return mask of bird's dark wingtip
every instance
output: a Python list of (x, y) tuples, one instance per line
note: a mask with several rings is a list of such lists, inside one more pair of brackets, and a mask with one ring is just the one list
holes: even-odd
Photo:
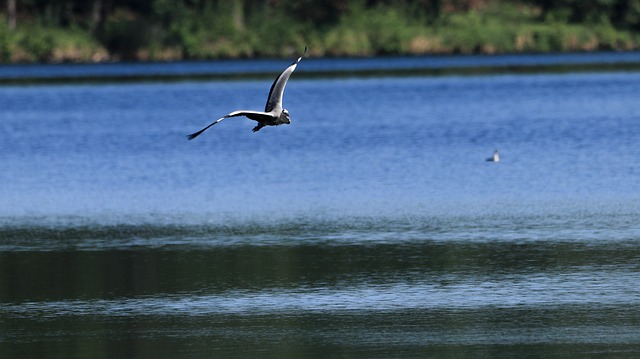
[(187, 136), (186, 136), (189, 141), (190, 141), (197, 137), (202, 131), (201, 131), (194, 133)]
[(296, 64), (300, 62), (305, 56), (307, 52), (308, 48), (305, 44), (304, 52), (303, 50), (303, 52), (294, 63)]

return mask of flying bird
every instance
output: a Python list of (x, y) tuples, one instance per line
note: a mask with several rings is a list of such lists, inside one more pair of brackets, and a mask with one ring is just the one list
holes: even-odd
[(277, 126), (283, 124), (291, 124), (288, 110), (283, 108), (282, 104), (283, 100), (283, 95), (286, 84), (291, 75), (296, 68), (298, 64), (307, 52), (306, 46), (303, 54), (294, 62), (289, 66), (276, 78), (271, 87), (264, 112), (247, 110), (240, 110), (232, 112), (218, 119), (201, 130), (187, 136), (190, 141), (209, 128), (227, 118), (244, 116), (259, 123), (251, 131), (256, 132), (266, 126)]

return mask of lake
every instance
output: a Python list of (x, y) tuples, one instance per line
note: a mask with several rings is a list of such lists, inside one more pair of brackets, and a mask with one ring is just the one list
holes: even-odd
[[(304, 59), (286, 87), (285, 102), (293, 123), (252, 133), (254, 121), (231, 117), (189, 142), (186, 136), (235, 109), (263, 110), (271, 80), (267, 79), (110, 83), (0, 85), (0, 357), (58, 358), (361, 357), (442, 357), (471, 358), (508, 357), (591, 357), (634, 358), (640, 355), (640, 262), (640, 71), (618, 71), (432, 76), (304, 76)], [(389, 69), (405, 66), (403, 60), (385, 59)], [(353, 65), (346, 60), (334, 60), (339, 69)], [(485, 161), (499, 149), (501, 162)], [(272, 60), (279, 65), (273, 76), (290, 62)], [(552, 56), (538, 58), (544, 63), (558, 61)], [(518, 61), (513, 55), (494, 61)]]

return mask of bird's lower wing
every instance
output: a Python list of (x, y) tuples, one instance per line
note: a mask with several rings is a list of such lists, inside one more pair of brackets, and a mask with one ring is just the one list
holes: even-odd
[(225, 119), (227, 117), (223, 117), (219, 119), (210, 124), (199, 131), (198, 131), (187, 136), (188, 140), (191, 140), (198, 136), (206, 130), (216, 124)]
[(263, 118), (266, 119), (272, 118), (273, 116), (267, 113), (258, 111), (248, 111), (243, 110), (239, 111), (235, 111), (228, 114), (218, 119), (210, 124), (199, 131), (191, 134), (187, 136), (188, 140), (191, 140), (198, 136), (202, 133), (209, 128), (225, 119), (230, 117), (234, 117), (245, 116), (253, 120), (260, 122)]

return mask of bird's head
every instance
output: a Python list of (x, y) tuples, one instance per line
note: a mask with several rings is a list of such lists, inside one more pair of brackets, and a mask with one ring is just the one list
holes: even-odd
[(290, 118), (290, 117), (289, 113), (287, 109), (283, 109), (282, 113), (280, 117), (283, 122), (284, 123), (289, 124), (291, 123)]

